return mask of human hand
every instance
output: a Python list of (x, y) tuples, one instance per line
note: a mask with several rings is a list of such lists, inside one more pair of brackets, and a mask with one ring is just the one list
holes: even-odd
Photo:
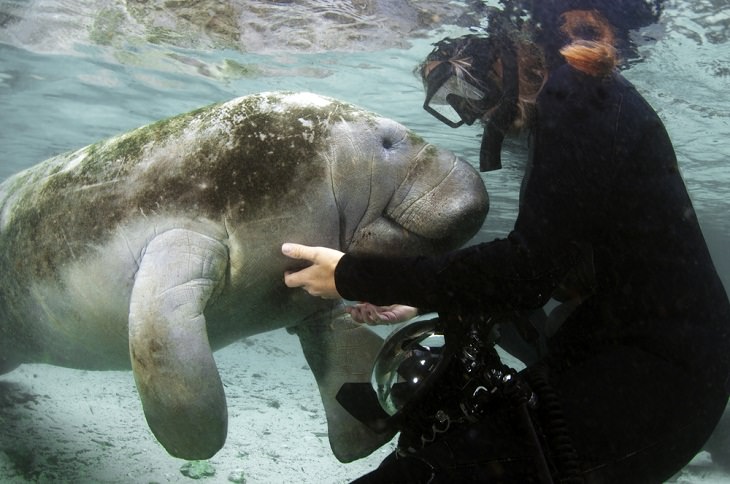
[(294, 259), (309, 261), (311, 265), (298, 271), (285, 271), (284, 282), (290, 288), (301, 287), (311, 295), (326, 298), (341, 298), (335, 287), (334, 274), (335, 267), (344, 254), (339, 251), (323, 247), (313, 247), (290, 243), (284, 243), (281, 250), (284, 255)]
[(378, 306), (368, 303), (359, 303), (345, 308), (355, 322), (364, 324), (373, 325), (395, 324), (406, 321), (415, 317), (418, 315), (418, 310), (414, 307), (403, 305)]

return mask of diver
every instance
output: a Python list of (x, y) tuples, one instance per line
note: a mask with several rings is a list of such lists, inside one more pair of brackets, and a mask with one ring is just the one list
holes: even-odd
[[(484, 37), (472, 36), (441, 41), (420, 68), (426, 87), (426, 110), (452, 127), (480, 121), (486, 124), (479, 164), (483, 170), (499, 168), (501, 139), (513, 128), (529, 129), (530, 154), (521, 189), (517, 221), (506, 238), (471, 246), (444, 255), (391, 258), (345, 254), (332, 249), (287, 243), (281, 247), (286, 256), (311, 262), (307, 268), (284, 275), (288, 287), (301, 287), (314, 296), (369, 302), (351, 310), (354, 318), (369, 322), (396, 322), (415, 315), (417, 310), (439, 312), (436, 328), (446, 336), (446, 344), (435, 353), (426, 339), (437, 333), (433, 328), (412, 330), (399, 345), (399, 367), (419, 377), (438, 376), (427, 391), (394, 385), (391, 400), (401, 409), (399, 449), (357, 482), (558, 482), (629, 483), (662, 482), (676, 473), (702, 448), (723, 413), (730, 390), (730, 302), (715, 269), (679, 169), (672, 144), (658, 115), (618, 70), (617, 38), (620, 34), (611, 5), (629, 5), (630, 1), (567, 0), (542, 3), (569, 6), (536, 22), (507, 21)], [(512, 313), (541, 308), (551, 297), (572, 302), (569, 310), (548, 332), (545, 351), (519, 374), (502, 365), (493, 352), (493, 322), (504, 323)], [(544, 41), (546, 28), (563, 41)]]

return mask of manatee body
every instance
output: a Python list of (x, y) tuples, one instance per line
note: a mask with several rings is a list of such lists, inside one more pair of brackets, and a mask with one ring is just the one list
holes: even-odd
[(283, 271), (297, 268), (279, 252), (284, 241), (333, 247), (356, 253), (411, 254), (444, 251), (461, 245), (480, 229), (489, 203), (480, 177), (468, 164), (429, 144), (398, 123), (335, 100), (308, 93), (268, 93), (243, 97), (159, 122), (49, 160), (9, 178), (0, 187), (0, 374), (24, 362), (39, 362), (82, 369), (132, 369), (148, 423), (155, 436), (172, 455), (188, 459), (209, 458), (223, 446), (228, 428), (224, 390), (211, 352), (243, 337), (284, 327), (294, 327), (317, 380), (327, 415), (331, 446), (338, 459), (348, 461), (366, 455), (391, 437), (373, 434), (341, 408), (333, 398), (343, 381), (366, 381), (381, 338), (348, 320), (340, 302), (324, 301), (283, 286)]

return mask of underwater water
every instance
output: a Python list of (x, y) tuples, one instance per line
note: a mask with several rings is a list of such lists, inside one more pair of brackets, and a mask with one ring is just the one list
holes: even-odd
[[(47, 158), (172, 115), (251, 93), (276, 90), (309, 91), (345, 100), (399, 121), (432, 142), (478, 164), (480, 127), (447, 128), (422, 110), (423, 87), (412, 71), (442, 36), (467, 33), (463, 27), (442, 24), (389, 46), (363, 43), (359, 49), (317, 48), (267, 49), (264, 41), (254, 52), (243, 52), (234, 46), (180, 46), (167, 43), (102, 37), (110, 29), (93, 22), (96, 42), (73, 37), (88, 26), (74, 24), (74, 1), (57, 2), (64, 7), (62, 20), (47, 31), (22, 16), (30, 2), (0, 2), (0, 181)], [(104, 372), (101, 385), (91, 373), (40, 366), (22, 368), (0, 378), (1, 429), (11, 428), (11, 419), (35, 418), (48, 433), (38, 433), (29, 426), (13, 426), (13, 431), (35, 434), (15, 447), (15, 433), (0, 434), (0, 482), (183, 482), (182, 462), (166, 456), (148, 432), (129, 372)], [(730, 5), (727, 0), (669, 1), (660, 23), (642, 30), (635, 37), (640, 57), (625, 74), (661, 116), (673, 141), (681, 169), (718, 270), (726, 288), (730, 290), (730, 160)], [(345, 482), (372, 468), (387, 454), (385, 450), (354, 464), (340, 464), (328, 453), (324, 420), (314, 382), (292, 336), (279, 332), (242, 341), (222, 351), (221, 375), (232, 380), (226, 385), (232, 414), (228, 450), (211, 460), (217, 482), (270, 482)], [(476, 241), (507, 235), (516, 214), (518, 192), (526, 155), (521, 139), (506, 143), (502, 170), (482, 175), (491, 197), (490, 214)], [(730, 474), (725, 474), (704, 455), (677, 477), (676, 482), (730, 482)], [(236, 402), (244, 402), (241, 385), (254, 389), (256, 397), (237, 409)], [(23, 36), (24, 21), (37, 30)], [(41, 19), (59, 19), (55, 10)], [(74, 425), (65, 428), (65, 418), (73, 419)], [(95, 2), (78, 2), (85, 10)]]

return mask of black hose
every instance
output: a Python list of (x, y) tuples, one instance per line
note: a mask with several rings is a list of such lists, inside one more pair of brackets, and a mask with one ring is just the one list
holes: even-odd
[(540, 475), (540, 482), (546, 484), (552, 484), (554, 483), (551, 472), (544, 454), (541, 443), (534, 426), (528, 407), (527, 401), (526, 401), (519, 405), (519, 412), (531, 439), (536, 450), (535, 460), (538, 467), (538, 471)]
[(554, 464), (557, 469), (558, 481), (562, 484), (579, 484), (584, 482), (580, 466), (579, 456), (573, 445), (560, 400), (557, 394), (549, 382), (547, 365), (537, 364), (527, 369), (526, 374), (529, 384), (538, 397), (538, 411), (541, 427), (547, 441), (548, 448)]

